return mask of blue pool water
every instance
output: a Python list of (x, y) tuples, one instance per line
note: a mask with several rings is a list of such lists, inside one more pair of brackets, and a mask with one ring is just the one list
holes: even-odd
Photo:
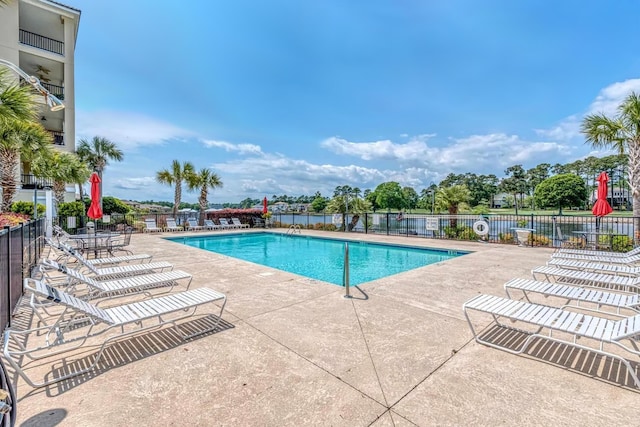
[[(338, 285), (343, 285), (344, 241), (305, 236), (270, 233), (250, 233), (230, 235), (172, 238), (167, 239), (190, 246), (233, 257)], [(363, 242), (349, 241), (350, 284), (355, 285), (453, 258), (468, 252), (430, 249)]]

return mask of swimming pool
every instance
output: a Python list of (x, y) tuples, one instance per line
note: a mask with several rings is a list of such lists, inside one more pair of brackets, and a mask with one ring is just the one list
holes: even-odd
[(344, 243), (349, 242), (350, 285), (356, 285), (463, 255), (469, 252), (435, 249), (426, 249), (414, 247), (303, 236), (264, 232), (228, 235), (193, 237), (174, 237), (166, 239), (190, 246), (248, 261), (296, 274), (342, 286), (343, 282)]

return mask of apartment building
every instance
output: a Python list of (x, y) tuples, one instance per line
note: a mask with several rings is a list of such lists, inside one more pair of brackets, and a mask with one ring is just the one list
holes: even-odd
[[(54, 95), (64, 102), (65, 106), (63, 110), (53, 112), (48, 109), (43, 96), (41, 99), (42, 109), (40, 117), (41, 123), (51, 134), (56, 148), (65, 151), (75, 151), (74, 55), (81, 12), (77, 9), (51, 0), (13, 0), (0, 8), (0, 58), (13, 63), (28, 74), (39, 78), (42, 85)], [(29, 165), (22, 163), (20, 174), (21, 189), (16, 196), (16, 200), (33, 200), (34, 188), (42, 188), (51, 183), (36, 178), (31, 174)], [(64, 199), (71, 202), (75, 197), (75, 190), (70, 186)]]

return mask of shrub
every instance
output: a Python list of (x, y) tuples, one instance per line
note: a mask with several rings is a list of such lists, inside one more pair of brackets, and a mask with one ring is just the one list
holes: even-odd
[(128, 205), (124, 204), (121, 200), (110, 196), (106, 196), (102, 198), (103, 213), (108, 214), (112, 214), (117, 213), (122, 214), (126, 214), (130, 212), (130, 209)]
[(627, 252), (633, 248), (633, 243), (632, 239), (628, 236), (613, 236), (612, 245), (612, 250), (616, 252)]
[(521, 220), (517, 220), (517, 225), (518, 227), (523, 228), (527, 226), (528, 224), (528, 220), (524, 219), (519, 219)]
[(81, 201), (75, 201), (73, 202), (61, 203), (58, 208), (58, 216), (63, 217), (70, 217), (68, 216), (76, 217), (80, 217), (85, 215), (85, 204)]
[(316, 230), (324, 230), (324, 223), (318, 222), (319, 223), (315, 223), (313, 227)]
[(514, 240), (514, 235), (511, 233), (499, 233), (498, 238), (501, 243), (514, 243), (515, 239)]
[(550, 244), (550, 240), (548, 237), (540, 235), (536, 235), (532, 233), (532, 234), (529, 235), (528, 241), (529, 245), (534, 246), (549, 246)]
[(334, 224), (328, 223), (329, 224), (325, 224), (324, 229), (326, 231), (336, 231), (337, 229), (337, 228)]
[[(25, 201), (15, 201), (11, 206), (11, 212), (26, 215), (30, 218), (33, 214), (34, 209), (33, 208), (33, 202)], [(46, 212), (46, 208), (43, 204), (38, 204), (38, 215), (42, 215)]]
[(478, 240), (479, 236), (473, 231), (472, 227), (465, 225), (458, 225), (454, 227), (448, 226), (444, 226), (444, 232), (447, 238), (453, 239), (466, 240)]

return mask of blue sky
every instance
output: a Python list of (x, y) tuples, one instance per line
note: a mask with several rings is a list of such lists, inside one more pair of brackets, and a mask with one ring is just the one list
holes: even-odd
[[(273, 195), (332, 194), (334, 187), (347, 184), (365, 190), (391, 179), (419, 190), (451, 173), (493, 173), (499, 176), (513, 164), (567, 163), (594, 153), (579, 134), (580, 119), (591, 112), (615, 113), (615, 106), (632, 90), (640, 91), (639, 3), (632, 1), (417, 1), (274, 0), (161, 2), (148, 0), (96, 2), (87, 0), (66, 0), (69, 5), (83, 10), (76, 51), (76, 137), (106, 136), (125, 151), (125, 161), (108, 165), (104, 177), (104, 193), (126, 199), (173, 200), (173, 189), (154, 182), (155, 173), (175, 160), (191, 161), (198, 168), (209, 167), (219, 174), (225, 186), (210, 194), (210, 202), (236, 201)], [(182, 200), (195, 203), (198, 193), (186, 193)]]

